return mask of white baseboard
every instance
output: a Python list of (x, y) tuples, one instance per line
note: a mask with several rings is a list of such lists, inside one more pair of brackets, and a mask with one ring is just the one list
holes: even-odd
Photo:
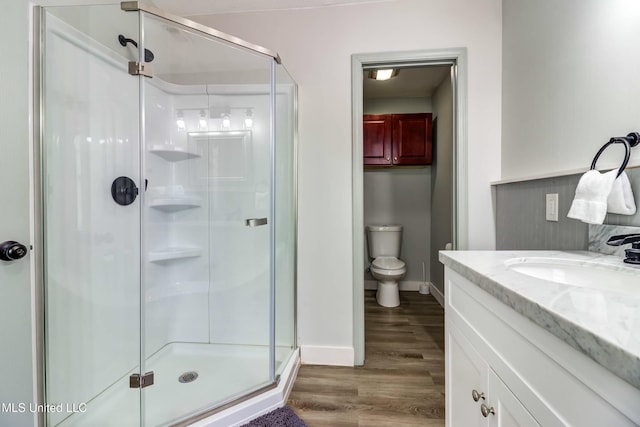
[(292, 389), (297, 375), (300, 364), (300, 357), (297, 350), (291, 357), (286, 367), (281, 374), (280, 381), (276, 387), (238, 404), (192, 424), (188, 427), (236, 427), (241, 426), (260, 416), (272, 411), (285, 405)]
[[(420, 285), (425, 282), (419, 281), (400, 281), (399, 284), (399, 291), (420, 291)], [(377, 290), (377, 286), (378, 282), (374, 280), (364, 280), (364, 286), (366, 290)]]
[(337, 347), (301, 345), (301, 361), (303, 364), (318, 365), (350, 366), (354, 366), (354, 351), (353, 347)]
[(429, 283), (429, 286), (430, 292), (442, 307), (444, 308), (444, 295), (433, 283)]

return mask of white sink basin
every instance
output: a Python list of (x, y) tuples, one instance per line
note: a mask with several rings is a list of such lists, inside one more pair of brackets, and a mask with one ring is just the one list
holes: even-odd
[(573, 259), (564, 259), (545, 257), (523, 257), (510, 259), (504, 262), (508, 268), (518, 273), (544, 280), (574, 286), (597, 289), (605, 289), (628, 293), (640, 294), (640, 268), (628, 267), (622, 264), (616, 265), (601, 263), (593, 261), (585, 261)]

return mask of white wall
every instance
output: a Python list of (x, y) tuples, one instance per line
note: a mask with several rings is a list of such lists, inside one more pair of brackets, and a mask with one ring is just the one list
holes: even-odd
[[(640, 3), (632, 0), (549, 0), (535, 1), (503, 0), (503, 122), (502, 179), (508, 179), (588, 167), (598, 149), (612, 136), (626, 135), (629, 131), (640, 131), (640, 81), (637, 77), (640, 64), (640, 24)], [(598, 167), (619, 167), (623, 151), (619, 146), (598, 161)], [(640, 165), (640, 148), (632, 151), (631, 165)]]
[(489, 183), (499, 177), (500, 149), (501, 2), (497, 0), (468, 1), (398, 0), (398, 1), (313, 9), (202, 16), (194, 17), (197, 21), (279, 52), (285, 65), (299, 85), (299, 194), (298, 333), (300, 346), (320, 349), (323, 355), (315, 361), (329, 363), (352, 359), (353, 341), (352, 259), (351, 122), (351, 55), (357, 53), (464, 47), (468, 48), (468, 157), (469, 210), (469, 247), (491, 249), (495, 241)]

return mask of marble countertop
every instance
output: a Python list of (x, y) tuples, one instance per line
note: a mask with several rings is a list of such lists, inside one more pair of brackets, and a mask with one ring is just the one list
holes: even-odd
[[(497, 299), (583, 353), (631, 384), (640, 389), (640, 267), (632, 267), (623, 263), (620, 257), (584, 251), (441, 251), (439, 257), (443, 264), (470, 280)], [(568, 260), (578, 264), (595, 262), (629, 272), (633, 283), (633, 274), (638, 271), (637, 291), (628, 285), (624, 291), (616, 289), (614, 283), (605, 283), (589, 288), (553, 282), (522, 274), (511, 269), (504, 263), (508, 260), (523, 257), (539, 257)]]

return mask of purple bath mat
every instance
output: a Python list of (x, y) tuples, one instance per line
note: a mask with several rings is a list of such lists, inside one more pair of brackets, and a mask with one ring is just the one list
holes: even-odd
[(308, 427), (294, 412), (290, 407), (284, 406), (255, 419), (249, 423), (242, 426), (243, 427)]

